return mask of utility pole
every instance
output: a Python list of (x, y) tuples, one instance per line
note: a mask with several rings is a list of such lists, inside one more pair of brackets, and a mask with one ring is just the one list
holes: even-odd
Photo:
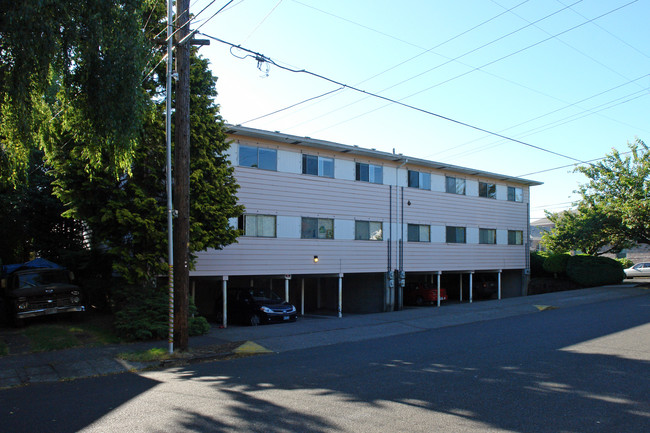
[(190, 50), (191, 42), (188, 37), (190, 16), (189, 12), (190, 0), (177, 0), (176, 19), (178, 29), (176, 33), (176, 70), (178, 77), (176, 92), (175, 119), (174, 194), (174, 201), (178, 214), (174, 236), (174, 284), (175, 288), (174, 307), (176, 319), (174, 325), (175, 330), (174, 339), (176, 346), (180, 351), (188, 350), (189, 338), (188, 320), (189, 306), (189, 216), (190, 205), (189, 201), (190, 187), (189, 175), (190, 169), (190, 94), (189, 90), (190, 70)]
[(173, 0), (167, 0), (167, 61), (166, 70), (167, 74), (166, 79), (166, 181), (167, 203), (168, 239), (168, 287), (169, 297), (168, 350), (170, 354), (173, 353), (174, 333), (174, 284), (173, 280), (174, 276), (173, 269), (173, 219), (172, 182), (171, 143), (172, 143), (171, 132), (172, 84), (173, 27), (172, 23), (173, 13)]

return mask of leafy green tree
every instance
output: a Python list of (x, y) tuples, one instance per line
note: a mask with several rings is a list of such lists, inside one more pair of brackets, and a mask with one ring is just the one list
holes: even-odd
[(65, 122), (77, 141), (84, 142), (86, 160), (90, 164), (102, 164), (109, 170), (128, 167), (131, 151), (141, 125), (144, 96), (141, 85), (149, 45), (142, 30), (144, 21), (152, 10), (153, 0), (52, 0), (30, 1), (0, 0), (0, 183), (15, 183), (24, 178), (31, 149), (53, 144), (65, 145), (48, 139), (52, 118)]
[(590, 206), (606, 217), (611, 218), (614, 223), (619, 222), (618, 226), (612, 224), (609, 228), (628, 240), (633, 242), (650, 243), (650, 151), (644, 142), (638, 139), (633, 143), (628, 144), (630, 150), (629, 155), (623, 156), (615, 149), (598, 163), (577, 167), (577, 171), (582, 173), (590, 180), (579, 188), (579, 192), (585, 205)]
[[(166, 148), (164, 118), (164, 101), (161, 96), (163, 72), (151, 75), (144, 87), (150, 95), (150, 102), (141, 133), (133, 149), (132, 163), (129, 171), (116, 178), (113, 174), (102, 169), (103, 165), (89, 166), (84, 162), (85, 142), (78, 141), (60, 125), (60, 140), (69, 143), (52, 153), (56, 179), (55, 193), (70, 207), (65, 215), (86, 222), (91, 232), (93, 242), (106, 246), (113, 259), (114, 269), (131, 283), (146, 287), (156, 276), (166, 275), (167, 237), (167, 199), (165, 185)], [(229, 225), (229, 219), (240, 215), (244, 209), (236, 202), (237, 185), (233, 175), (233, 169), (226, 156), (228, 145), (218, 106), (214, 103), (216, 78), (212, 76), (206, 60), (195, 54), (192, 59), (191, 82), (191, 192), (190, 251), (194, 252), (212, 248), (220, 248), (236, 241), (238, 231)]]
[(578, 189), (581, 196), (577, 210), (546, 215), (555, 224), (555, 228), (543, 236), (542, 242), (550, 251), (563, 252), (570, 250), (578, 250), (591, 255), (598, 255), (606, 253), (616, 253), (636, 243), (650, 243), (650, 151), (643, 141), (637, 140), (633, 143), (629, 143), (630, 152), (624, 156), (615, 149), (598, 163), (576, 167), (576, 171), (583, 173), (589, 180)]
[(620, 231), (616, 229), (620, 222), (616, 216), (606, 214), (595, 208), (581, 203), (576, 210), (556, 213), (547, 213), (547, 218), (554, 223), (554, 228), (542, 235), (541, 244), (547, 249), (555, 253), (562, 253), (570, 251), (578, 251), (591, 255), (600, 255), (608, 253), (616, 253), (629, 246), (630, 244)]
[(16, 187), (6, 185), (0, 189), (0, 259), (3, 264), (21, 263), (31, 259), (35, 255), (66, 265), (71, 255), (84, 251), (84, 228), (80, 222), (62, 217), (65, 207), (52, 193), (51, 177), (46, 172), (50, 169), (44, 164), (42, 151), (32, 149), (29, 161), (26, 182), (20, 184)]

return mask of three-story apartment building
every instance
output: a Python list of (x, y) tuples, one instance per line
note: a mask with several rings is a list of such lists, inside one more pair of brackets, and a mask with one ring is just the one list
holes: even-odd
[(230, 222), (243, 230), (238, 242), (222, 249), (199, 252), (191, 277), (195, 285), (194, 293), (199, 307), (210, 305), (219, 310), (227, 287), (265, 286), (288, 299), (303, 311), (368, 312), (390, 311), (402, 307), (403, 287), (411, 283), (424, 283), (437, 287), (442, 284), (452, 299), (472, 301), (477, 283), (489, 278), (496, 287), (494, 297), (524, 295), (528, 270), (529, 188), (539, 182), (354, 146), (232, 125), (228, 131), (231, 142), (230, 156), (240, 188), (237, 199), (247, 208), (243, 217)]

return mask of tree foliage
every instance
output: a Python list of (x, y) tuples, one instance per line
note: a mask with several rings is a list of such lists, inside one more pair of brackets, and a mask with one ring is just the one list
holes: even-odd
[(579, 250), (592, 255), (618, 252), (636, 243), (650, 243), (650, 151), (643, 141), (638, 140), (628, 144), (630, 151), (622, 154), (614, 150), (598, 163), (580, 166), (575, 169), (586, 176), (588, 181), (579, 188), (581, 199), (576, 210), (546, 215), (556, 226), (552, 231), (544, 235), (542, 242), (549, 249), (555, 252), (562, 252), (570, 250)]
[(131, 0), (52, 0), (30, 1), (0, 0), (0, 182), (15, 183), (24, 176), (31, 148), (65, 143), (49, 139), (51, 122), (54, 118), (66, 123), (76, 140), (84, 143), (84, 159), (95, 166), (101, 164), (110, 169), (128, 167), (130, 153), (139, 129), (144, 99), (141, 84), (149, 45), (142, 30), (144, 21), (154, 2)]
[(80, 222), (61, 216), (65, 209), (63, 205), (52, 193), (51, 177), (47, 173), (50, 168), (44, 164), (42, 151), (32, 150), (29, 159), (26, 182), (20, 184), (16, 187), (8, 186), (0, 187), (0, 257), (0, 261), (5, 264), (14, 263), (22, 263), (31, 259), (36, 255), (63, 264), (69, 262), (70, 256), (82, 251), (84, 247), (83, 226)]
[[(145, 85), (151, 99), (143, 127), (133, 149), (131, 167), (118, 178), (103, 169), (103, 165), (90, 166), (84, 162), (84, 142), (78, 141), (62, 128), (60, 139), (69, 143), (52, 154), (52, 161), (55, 168), (55, 192), (69, 207), (66, 215), (86, 222), (92, 233), (92, 239), (107, 247), (114, 260), (114, 268), (130, 282), (145, 285), (157, 276), (166, 274), (167, 235), (166, 156), (164, 113), (164, 101), (160, 96), (164, 74), (153, 74)], [(209, 71), (207, 61), (195, 54), (192, 59), (191, 82), (191, 142), (190, 251), (194, 252), (212, 248), (220, 248), (235, 241), (238, 231), (229, 225), (229, 219), (238, 216), (244, 210), (236, 202), (235, 194), (238, 187), (233, 176), (233, 169), (225, 154), (228, 148), (223, 123), (219, 115), (218, 107), (214, 102), (216, 80)]]

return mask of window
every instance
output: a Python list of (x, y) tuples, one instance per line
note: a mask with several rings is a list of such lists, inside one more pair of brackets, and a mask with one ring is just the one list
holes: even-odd
[(496, 244), (496, 229), (479, 229), (479, 243), (482, 244)]
[(410, 187), (429, 190), (431, 189), (431, 177), (429, 173), (424, 173), (416, 171), (410, 170), (408, 172), (408, 186)]
[(455, 194), (464, 195), (466, 194), (466, 184), (465, 179), (456, 178), (447, 176), (446, 179), (446, 192)]
[(334, 239), (333, 220), (334, 219), (311, 218), (303, 217), (301, 227), (301, 239)]
[(430, 225), (425, 225), (409, 224), (407, 229), (408, 235), (407, 240), (410, 242), (430, 242)]
[(379, 184), (383, 184), (383, 167), (371, 164), (360, 163), (356, 163), (356, 180)]
[(523, 231), (519, 230), (509, 230), (508, 233), (508, 244), (511, 245), (522, 245), (523, 243)]
[(334, 178), (334, 158), (329, 158), (311, 155), (303, 154), (302, 163), (302, 173), (307, 174), (325, 177)]
[(508, 201), (521, 202), (523, 202), (523, 188), (511, 187), (509, 185), (508, 190)]
[(446, 243), (466, 243), (466, 231), (465, 227), (460, 227), (446, 226)]
[(479, 196), (494, 199), (496, 199), (496, 185), (492, 183), (479, 182)]
[(243, 236), (262, 237), (276, 237), (276, 216), (272, 215), (241, 215), (238, 220), (238, 228), (243, 231)]
[(374, 240), (379, 241), (383, 240), (382, 222), (370, 221), (355, 221), (355, 240)]
[(274, 149), (263, 148), (240, 145), (239, 148), (239, 166), (252, 167), (269, 170), (277, 171), (277, 151)]

